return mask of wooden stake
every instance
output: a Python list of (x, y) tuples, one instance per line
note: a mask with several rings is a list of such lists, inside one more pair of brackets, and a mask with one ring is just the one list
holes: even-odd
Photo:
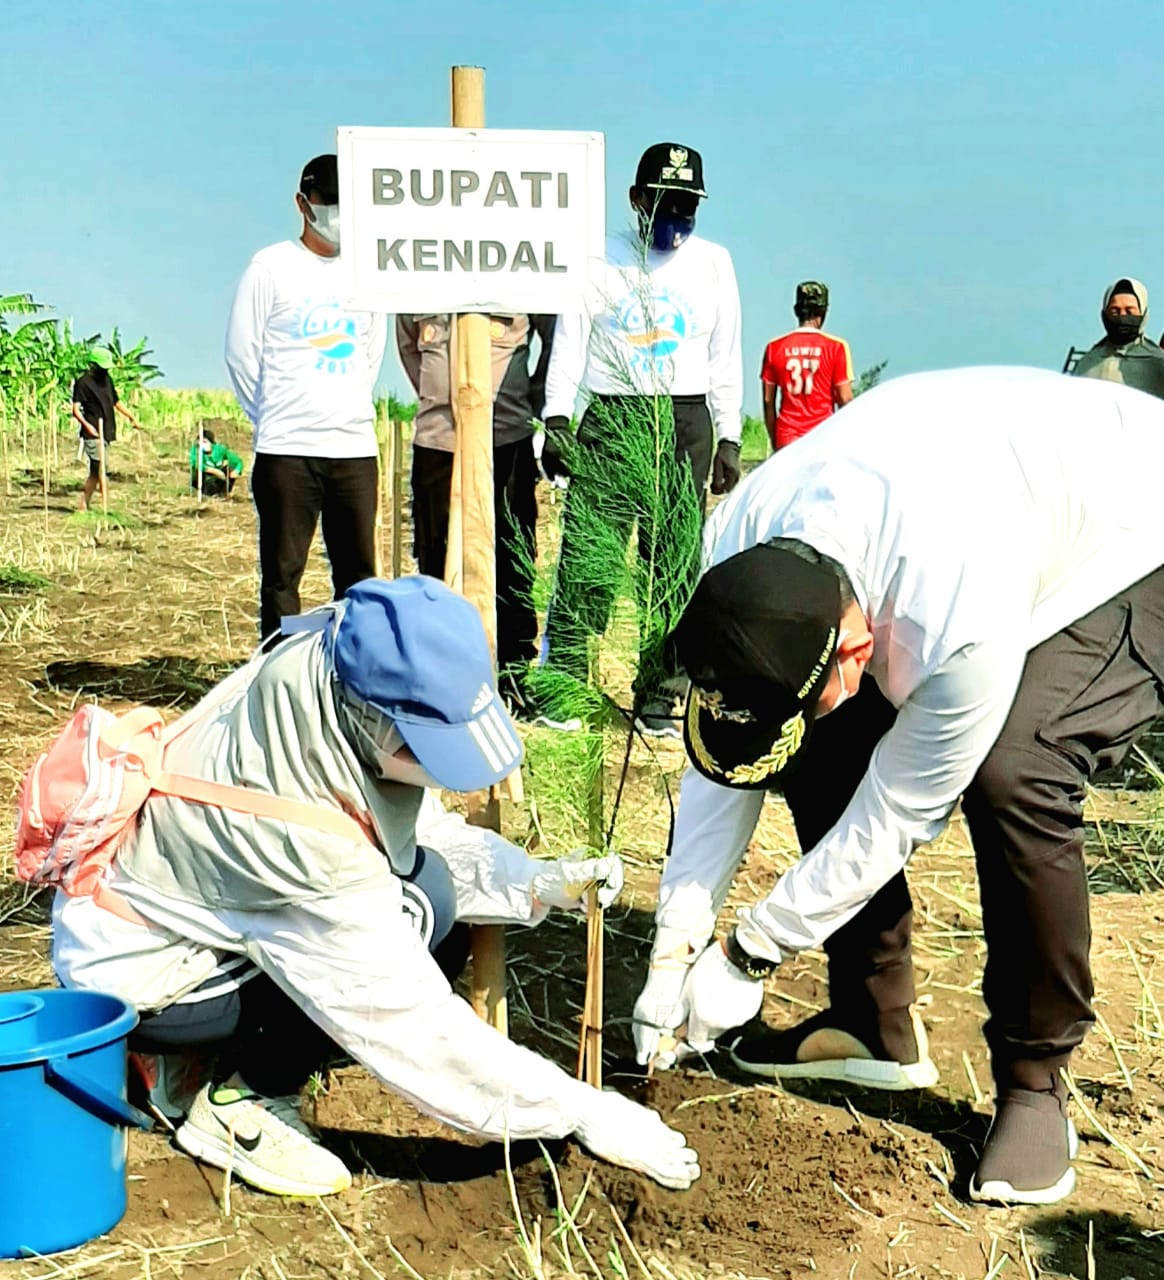
[(384, 556), (383, 551), (384, 509), (386, 505), (389, 481), (390, 453), (389, 425), (385, 407), (381, 401), (376, 406), (377, 476), (377, 502), (374, 523), (375, 573), (378, 578), (384, 578)]
[(587, 892), (587, 968), (583, 1015), (579, 1049), (577, 1077), (596, 1088), (602, 1088), (602, 1053), (604, 994), (604, 911), (598, 904), (596, 886)]
[(400, 578), (402, 571), (403, 533), (404, 451), (403, 422), (398, 419), (390, 422), (391, 492), (392, 511), (391, 522), (391, 565), (393, 578)]
[[(445, 582), (465, 595), (479, 609), (492, 653), (496, 652), (496, 609), (491, 346), (488, 316), (480, 314), (458, 314), (450, 340), (450, 367), (456, 437)], [(473, 969), (470, 999), (476, 1012), (501, 1032), (507, 1032), (504, 930), (499, 926), (474, 926), (472, 932)], [(453, 67), (451, 77), (452, 126), (473, 129), (485, 127), (484, 69), (475, 67)], [(469, 797), (469, 821), (496, 831), (500, 829), (500, 789), (496, 788)]]
[(99, 466), (99, 485), (101, 496), (103, 515), (108, 516), (106, 459), (103, 419), (99, 417), (97, 434), (98, 442)]
[[(587, 895), (587, 964), (583, 1019), (580, 1037), (578, 1078), (600, 1089), (602, 1085), (602, 1043), (604, 1016), (604, 911), (599, 907), (596, 886)], [(604, 737), (600, 726), (591, 726), (587, 753), (590, 782), (587, 800), (588, 844), (593, 851), (605, 849), (604, 816)], [(590, 637), (588, 651), (588, 665), (591, 685), (597, 686), (599, 671), (599, 646), (597, 637)]]

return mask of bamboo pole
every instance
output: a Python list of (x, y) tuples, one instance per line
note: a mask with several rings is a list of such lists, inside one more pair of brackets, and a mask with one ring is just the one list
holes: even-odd
[(374, 523), (375, 573), (376, 578), (384, 578), (384, 556), (383, 552), (384, 518), (390, 461), (389, 425), (386, 408), (383, 402), (377, 402), (375, 411), (376, 421), (375, 432), (377, 444), (377, 499)]
[(99, 417), (97, 434), (98, 442), (99, 470), (99, 486), (101, 498), (103, 516), (108, 516), (106, 456), (103, 418)]
[[(450, 339), (452, 402), (456, 432), (445, 582), (465, 595), (479, 609), (492, 653), (496, 652), (496, 609), (491, 346), (488, 317), (481, 314), (458, 314)], [(472, 932), (473, 968), (470, 1000), (476, 1012), (498, 1030), (507, 1033), (507, 1014), (504, 930), (499, 926), (474, 926)], [(479, 129), (485, 126), (484, 69), (477, 67), (453, 67), (451, 74), (451, 114), (453, 127)], [(496, 831), (500, 830), (500, 788), (469, 797), (469, 821)]]
[[(604, 1015), (604, 913), (598, 902), (597, 888), (593, 886), (587, 895), (587, 964), (583, 1014), (578, 1055), (578, 1078), (597, 1088), (602, 1088), (602, 1046)], [(588, 844), (593, 851), (603, 851), (606, 844), (604, 829), (605, 798), (604, 793), (604, 738), (601, 725), (590, 725), (587, 747), (587, 762), (590, 775), (587, 798)], [(590, 637), (588, 662), (591, 685), (598, 686), (599, 643), (597, 637)]]
[(391, 481), (392, 515), (391, 520), (391, 565), (393, 578), (400, 578), (402, 571), (403, 542), (404, 445), (402, 420), (396, 419), (390, 423)]

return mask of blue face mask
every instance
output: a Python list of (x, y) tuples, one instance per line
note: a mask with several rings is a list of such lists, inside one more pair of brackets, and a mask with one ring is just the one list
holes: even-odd
[(651, 247), (658, 252), (669, 252), (678, 248), (695, 230), (696, 215), (682, 216), (671, 214), (656, 213), (651, 222)]

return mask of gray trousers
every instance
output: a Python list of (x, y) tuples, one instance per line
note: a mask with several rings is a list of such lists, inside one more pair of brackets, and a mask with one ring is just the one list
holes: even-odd
[[(1137, 583), (1030, 651), (1008, 720), (962, 801), (975, 852), (987, 949), (982, 993), (990, 1015), (985, 1030), (998, 1086), (1048, 1089), (1093, 1020), (1089, 904), (1083, 852), (1083, 804), (1086, 785), (1099, 770), (1115, 765), (1164, 709), (1164, 568)], [(910, 1004), (915, 996), (910, 947), (912, 906), (904, 874), (896, 876), (847, 924), (828, 940), (830, 1003), (859, 1026), (886, 1027), (885, 1016)], [(803, 762), (784, 788), (803, 849), (812, 847), (838, 819), (896, 713), (869, 678), (852, 701), (816, 725)]]

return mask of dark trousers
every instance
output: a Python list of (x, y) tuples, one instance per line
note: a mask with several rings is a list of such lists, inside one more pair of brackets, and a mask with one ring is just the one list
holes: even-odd
[[(619, 491), (617, 463), (612, 463), (601, 499), (592, 490), (584, 469), (571, 478), (562, 519), (560, 553), (554, 592), (547, 619), (548, 663), (584, 682), (588, 678), (586, 637), (606, 631), (621, 574), (617, 565), (597, 578), (592, 570), (588, 526), (590, 519), (578, 519), (579, 508), (598, 516), (614, 538), (609, 551), (623, 554), (637, 523), (638, 553), (645, 563), (654, 563), (656, 551), (655, 513), (647, 510), (643, 494), (632, 491), (629, 484)], [(712, 456), (713, 428), (705, 398), (692, 396), (671, 397), (674, 422), (675, 458), (689, 466), (697, 501), (702, 505)], [(633, 429), (628, 422), (620, 424), (619, 397), (605, 397), (600, 422), (589, 409), (579, 425), (577, 448), (603, 452), (605, 433)], [(636, 702), (643, 703), (658, 695), (658, 688), (636, 688)], [(689, 568), (693, 586), (698, 570), (698, 547)], [(671, 575), (677, 567), (668, 564), (660, 571)], [(645, 666), (640, 653), (640, 673)]]
[[(536, 553), (536, 493), (537, 469), (531, 437), (495, 447), (493, 459), (496, 535), (497, 644), (498, 668), (524, 665), (536, 656), (537, 618), (532, 599), (533, 578)], [(414, 555), (420, 573), (443, 579), (446, 565), (453, 453), (414, 445), (411, 472)]]
[(322, 516), (322, 534), (331, 572), (334, 598), (340, 599), (351, 585), (375, 574), (375, 519), (378, 489), (378, 465), (375, 457), (332, 459), (259, 453), (255, 456), (251, 484), (259, 525), (260, 591), (260, 639), (277, 631), (282, 617), (300, 613), (299, 587), (316, 527)]
[[(236, 989), (199, 1000), (180, 1002), (144, 1015), (129, 1040), (132, 1050), (148, 1053), (164, 1053), (206, 1046), (217, 1053), (216, 1079), (223, 1080), (237, 1071), (251, 1088), (264, 1096), (279, 1097), (299, 1092), (313, 1074), (342, 1053), (323, 1030), (265, 973), (252, 974)], [(403, 912), (451, 983), (458, 976), (468, 959), (469, 927), (455, 922), (456, 891), (445, 860), (431, 850), (419, 849), (415, 868), (403, 882)], [(222, 985), (222, 978), (216, 975), (203, 984), (207, 988)]]
[[(1164, 570), (1159, 570), (1030, 651), (1010, 714), (995, 744), (962, 799), (975, 852), (987, 949), (982, 993), (990, 1015), (985, 1030), (998, 1086), (1048, 1089), (1093, 1020), (1089, 906), (1083, 847), (1083, 802), (1087, 784), (1099, 770), (1115, 765), (1161, 712), (1164, 671)], [(904, 875), (898, 875), (826, 943), (831, 1004), (863, 1026), (915, 998), (910, 948), (912, 906)], [(868, 677), (854, 700), (817, 724), (805, 759), (784, 789), (803, 849), (811, 848), (839, 818), (868, 764), (874, 746), (893, 721), (895, 712)]]

